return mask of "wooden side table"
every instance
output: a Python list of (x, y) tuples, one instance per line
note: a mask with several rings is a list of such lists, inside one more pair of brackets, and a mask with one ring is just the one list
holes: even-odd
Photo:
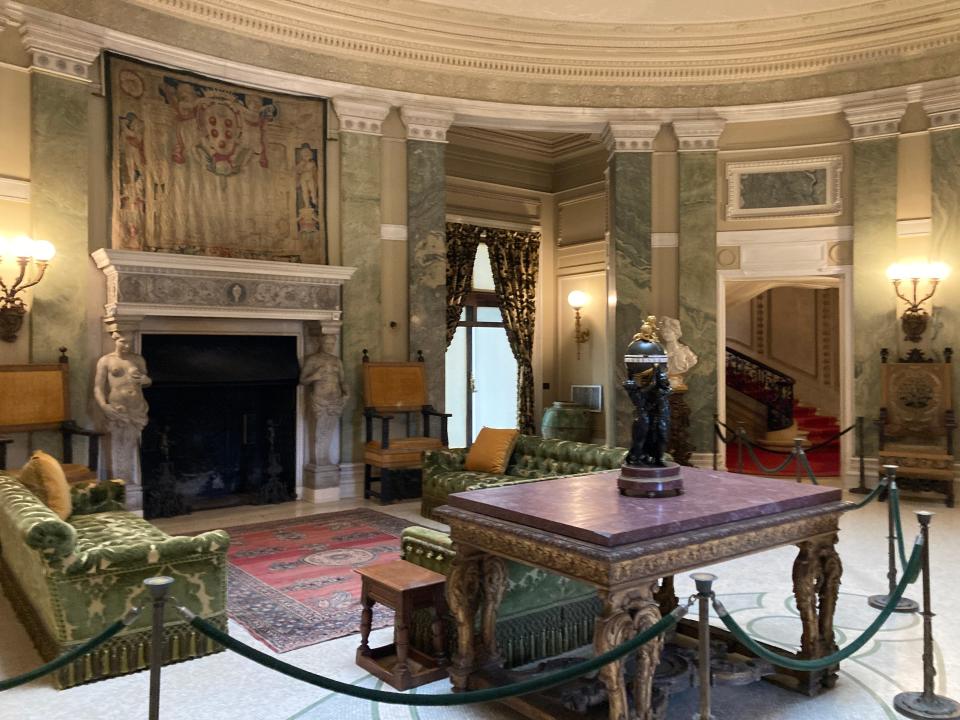
[[(416, 687), (447, 677), (446, 644), (444, 622), (446, 607), (444, 588), (446, 579), (443, 575), (402, 560), (355, 570), (362, 576), (361, 605), (361, 643), (356, 655), (356, 664), (400, 691)], [(395, 624), (394, 643), (371, 650), (368, 641), (372, 624), (373, 606), (377, 603), (395, 609)], [(430, 656), (410, 646), (410, 630), (414, 612), (419, 609), (430, 609), (433, 616), (431, 627), (434, 655)]]

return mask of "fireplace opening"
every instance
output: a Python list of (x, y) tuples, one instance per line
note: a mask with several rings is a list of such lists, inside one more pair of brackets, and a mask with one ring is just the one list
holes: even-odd
[(153, 384), (144, 393), (149, 406), (149, 421), (143, 433), (141, 454), (145, 517), (165, 517), (203, 509), (237, 505), (280, 502), (295, 499), (295, 473), (297, 422), (296, 400), (299, 371), (295, 336), (177, 335), (143, 335), (141, 348)]

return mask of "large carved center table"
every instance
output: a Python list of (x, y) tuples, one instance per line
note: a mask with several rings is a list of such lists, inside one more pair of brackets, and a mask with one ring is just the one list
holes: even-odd
[[(446, 504), (434, 511), (449, 527), (458, 551), (447, 584), (447, 600), (458, 627), (457, 647), (449, 670), (455, 691), (480, 685), (480, 670), (501, 665), (495, 637), (496, 614), (506, 585), (505, 558), (555, 572), (596, 586), (603, 606), (594, 631), (594, 651), (599, 653), (613, 648), (661, 619), (656, 591), (661, 578), (782, 545), (797, 544), (800, 552), (793, 566), (793, 586), (802, 625), (799, 658), (818, 658), (834, 652), (833, 616), (840, 582), (841, 564), (835, 549), (839, 517), (847, 507), (838, 489), (799, 484), (782, 480), (684, 467), (684, 495), (657, 499), (622, 497), (616, 487), (617, 471), (451, 494)], [(636, 676), (629, 683), (634, 703), (629, 703), (623, 661), (605, 666), (599, 674), (608, 692), (609, 720), (650, 720), (653, 676), (662, 648), (662, 636), (638, 651)], [(835, 669), (816, 678), (828, 687), (836, 677)], [(479, 637), (473, 632), (480, 612)]]

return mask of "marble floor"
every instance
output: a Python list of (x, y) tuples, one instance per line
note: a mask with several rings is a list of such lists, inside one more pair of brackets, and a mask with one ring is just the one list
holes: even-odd
[[(515, 720), (515, 713), (496, 705), (438, 708), (377, 705), (322, 691), (273, 672), (226, 651), (210, 657), (170, 666), (163, 670), (162, 719), (246, 720), (360, 720), (438, 720), (442, 719)], [(714, 694), (714, 715), (719, 720), (745, 717), (784, 720), (884, 720), (898, 717), (892, 709), (892, 696), (903, 690), (922, 690), (921, 623), (917, 615), (894, 615), (877, 636), (842, 666), (837, 688), (812, 700), (763, 682), (738, 688), (718, 688)], [(710, 567), (719, 577), (716, 592), (742, 625), (757, 638), (792, 647), (798, 642), (800, 623), (792, 599), (790, 573), (796, 549), (785, 547)], [(57, 692), (45, 679), (0, 694), (0, 720), (139, 720), (147, 717), (148, 674), (143, 672)], [(905, 534), (912, 539), (916, 528), (913, 512), (922, 509), (936, 512), (932, 527), (933, 584), (938, 692), (960, 701), (960, 654), (955, 623), (960, 614), (960, 584), (957, 579), (957, 545), (960, 541), (960, 511), (947, 509), (935, 501), (903, 500)], [(854, 639), (875, 615), (865, 598), (886, 588), (886, 506), (875, 503), (842, 518), (839, 551), (845, 567), (836, 621), (840, 646)], [(184, 532), (346, 509), (367, 505), (421, 524), (416, 501), (383, 508), (358, 499), (322, 506), (299, 502), (276, 506), (235, 508), (158, 521), (169, 533)], [(346, 682), (375, 687), (381, 684), (353, 664), (357, 636), (349, 636), (284, 654), (283, 660)], [(0, 596), (0, 677), (11, 677), (39, 665), (40, 660), (6, 599)], [(695, 690), (673, 697), (668, 718), (690, 718), (697, 705)], [(231, 634), (266, 651), (238, 625), (231, 622)], [(678, 596), (692, 593), (692, 583), (685, 577), (677, 578)], [(448, 683), (440, 682), (415, 690), (420, 693), (446, 692)], [(378, 630), (371, 639), (378, 645), (388, 641), (390, 629)], [(920, 600), (919, 584), (907, 594)]]

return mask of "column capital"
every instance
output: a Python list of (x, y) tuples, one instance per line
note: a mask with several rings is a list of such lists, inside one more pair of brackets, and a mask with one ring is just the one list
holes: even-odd
[(22, 44), (31, 58), (30, 69), (89, 83), (94, 82), (89, 69), (99, 56), (103, 46), (99, 38), (80, 27), (69, 26), (56, 20), (48, 14), (18, 3), (8, 2), (5, 8), (5, 17), (0, 20), (0, 25), (18, 26)]
[(417, 140), (440, 143), (447, 143), (446, 132), (453, 122), (454, 118), (454, 112), (428, 107), (406, 105), (401, 108), (401, 117), (406, 127), (408, 140)]
[(941, 89), (933, 93), (925, 93), (921, 103), (929, 117), (931, 131), (960, 128), (960, 82), (954, 86)]
[(382, 135), (382, 124), (392, 108), (388, 103), (374, 100), (351, 97), (333, 97), (333, 103), (334, 109), (340, 121), (340, 132), (347, 132), (379, 136)]
[(906, 111), (907, 99), (881, 100), (872, 99), (856, 101), (847, 105), (842, 109), (852, 129), (852, 137), (853, 141), (872, 140), (895, 136), (898, 134), (900, 121)]
[(709, 118), (705, 119), (679, 120), (672, 121), (674, 132), (678, 140), (678, 148), (679, 152), (704, 151), (716, 151), (718, 147), (718, 140), (724, 129), (726, 120), (722, 118)]
[(627, 152), (631, 153), (644, 152), (653, 152), (653, 141), (660, 130), (661, 122), (652, 120), (650, 121), (626, 121), (622, 122), (614, 121), (608, 123), (602, 134), (602, 141), (610, 153), (616, 153)]

